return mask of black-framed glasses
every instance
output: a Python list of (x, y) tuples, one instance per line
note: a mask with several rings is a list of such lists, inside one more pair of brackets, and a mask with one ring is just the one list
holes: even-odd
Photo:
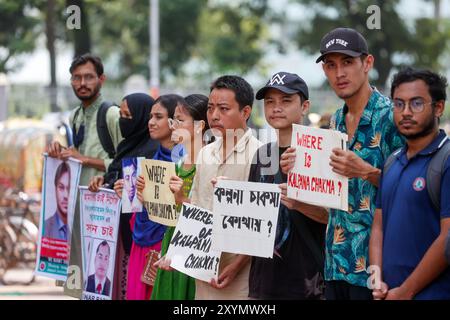
[(425, 105), (431, 104), (431, 105), (435, 103), (434, 101), (425, 103), (422, 98), (414, 98), (405, 103), (405, 101), (398, 99), (394, 99), (393, 102), (393, 111), (396, 112), (403, 112), (405, 109), (408, 104), (412, 113), (418, 113), (423, 112)]

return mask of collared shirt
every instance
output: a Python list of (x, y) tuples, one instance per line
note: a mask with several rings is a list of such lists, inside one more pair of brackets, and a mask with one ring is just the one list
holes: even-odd
[[(360, 178), (349, 178), (348, 194), (349, 210), (345, 211), (330, 208), (329, 220), (327, 228), (326, 245), (325, 277), (326, 281), (342, 280), (354, 285), (365, 287), (367, 286), (368, 251), (371, 228), (374, 214), (377, 188), (368, 181)], [(391, 103), (389, 99), (374, 89), (371, 95), (362, 115), (352, 140), (348, 142), (347, 149), (353, 152), (374, 167), (381, 169), (386, 158), (394, 151), (404, 145), (404, 140), (399, 134), (394, 124)], [(347, 133), (345, 118), (349, 108), (345, 105), (337, 111), (332, 120), (330, 127), (343, 133)]]
[[(222, 139), (218, 139), (214, 142), (202, 148), (199, 153), (196, 168), (197, 171), (193, 182), (191, 203), (195, 205), (206, 209), (212, 211), (213, 207), (213, 187), (211, 183), (211, 179), (219, 176), (225, 176), (232, 180), (247, 181), (252, 160), (255, 153), (261, 145), (261, 142), (252, 135), (251, 129), (248, 129), (228, 155), (224, 161), (222, 161)], [(215, 289), (208, 284), (202, 281), (196, 281), (196, 300), (200, 300), (213, 299), (217, 300), (228, 299), (248, 299), (248, 279), (250, 264), (249, 262), (239, 273), (230, 285), (222, 289)], [(222, 253), (219, 268), (219, 273), (226, 266), (232, 262), (237, 254), (226, 253)]]
[[(388, 284), (389, 288), (394, 288), (400, 286), (414, 270), (423, 258), (425, 254), (441, 232), (441, 219), (450, 218), (450, 199), (448, 195), (450, 191), (450, 158), (447, 159), (441, 179), (441, 196), (440, 203), (441, 211), (437, 212), (433, 207), (431, 200), (428, 194), (427, 183), (426, 179), (428, 167), (433, 156), (443, 142), (447, 138), (445, 133), (442, 129), (438, 136), (426, 147), (411, 158), (407, 159), (407, 147), (405, 147), (396, 155), (396, 159), (381, 180), (377, 198), (377, 208), (382, 208), (383, 236), (383, 265), (382, 269), (384, 281)], [(415, 296), (415, 299), (450, 299), (450, 266), (441, 275)]]
[(57, 223), (58, 231), (58, 239), (62, 239), (67, 240), (67, 224), (64, 223), (56, 212), (55, 213), (55, 218)]

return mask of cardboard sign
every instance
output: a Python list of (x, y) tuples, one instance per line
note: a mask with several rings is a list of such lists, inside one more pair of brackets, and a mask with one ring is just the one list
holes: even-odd
[(346, 149), (347, 135), (338, 131), (321, 129), (298, 125), (294, 125), (291, 146), (296, 148), (296, 159), (294, 167), (288, 174), (287, 187), (287, 196), (305, 203), (348, 211), (348, 178), (334, 173), (329, 163), (333, 148), (337, 148)]
[(281, 192), (278, 185), (272, 184), (259, 183), (225, 180), (220, 180), (216, 185), (214, 192), (214, 203), (213, 210), (214, 214), (213, 233), (213, 249), (220, 251), (255, 256), (272, 258), (273, 254), (276, 229), (278, 214), (281, 198)]
[(171, 176), (176, 176), (175, 165), (173, 162), (169, 162), (156, 160), (143, 160), (141, 163), (141, 171), (145, 181), (145, 188), (143, 191), (143, 196), (144, 200), (143, 204), (149, 215), (149, 219), (158, 223), (169, 226), (176, 226), (178, 218), (178, 214), (174, 196), (169, 187), (169, 184)]
[(208, 282), (213, 278), (217, 280), (219, 263), (221, 253), (211, 249), (212, 239), (212, 213), (208, 210), (184, 203), (182, 212), (170, 243), (166, 256), (171, 259), (171, 266), (175, 269), (192, 277), (203, 281)]

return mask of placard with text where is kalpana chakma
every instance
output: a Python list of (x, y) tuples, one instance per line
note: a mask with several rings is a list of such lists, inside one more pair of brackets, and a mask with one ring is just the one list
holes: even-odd
[(294, 167), (288, 174), (287, 181), (287, 196), (305, 203), (348, 211), (348, 178), (333, 172), (329, 162), (333, 147), (346, 150), (347, 135), (340, 132), (332, 130), (320, 129), (294, 124), (292, 137), (291, 146), (296, 149), (296, 157)]

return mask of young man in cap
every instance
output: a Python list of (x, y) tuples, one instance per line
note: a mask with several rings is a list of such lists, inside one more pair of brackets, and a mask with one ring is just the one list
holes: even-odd
[(400, 300), (410, 299), (427, 300), (450, 300), (450, 267), (445, 259), (444, 250), (446, 238), (450, 227), (450, 199), (448, 195), (450, 188), (450, 157), (438, 164), (444, 168), (436, 180), (440, 179), (440, 198), (439, 205), (434, 205), (429, 194), (434, 188), (431, 179), (427, 178), (431, 160), (439, 154), (445, 155), (450, 142), (444, 131), (439, 129), (439, 119), (444, 113), (447, 83), (446, 78), (432, 72), (407, 68), (395, 75), (391, 87), (391, 96), (393, 100), (395, 124), (402, 135), (406, 137), (407, 145), (392, 155), (393, 161), (383, 174), (378, 193), (377, 204), (370, 243), (370, 263), (378, 267), (380, 278), (375, 280), (374, 299)]
[[(323, 254), (325, 230), (328, 215), (324, 208), (311, 207), (307, 216), (293, 208), (291, 200), (282, 195), (282, 203), (279, 210), (274, 252), (273, 258), (252, 257), (252, 261), (249, 279), (249, 296), (254, 299), (323, 299)], [(302, 78), (295, 74), (284, 72), (277, 72), (256, 95), (256, 100), (264, 99), (264, 107), (266, 120), (277, 132), (277, 141), (262, 146), (254, 157), (250, 171), (249, 181), (256, 182), (281, 184), (287, 180), (287, 176), (281, 172), (279, 165), (280, 155), (291, 145), (292, 124), (301, 124), (310, 107), (308, 87)]]
[[(372, 294), (367, 285), (368, 251), (371, 228), (375, 207), (376, 195), (381, 168), (386, 158), (395, 150), (404, 144), (403, 139), (398, 133), (394, 124), (390, 100), (370, 86), (368, 75), (373, 66), (374, 58), (368, 51), (367, 43), (363, 36), (354, 29), (346, 28), (336, 28), (322, 38), (320, 48), (321, 55), (316, 62), (323, 62), (322, 67), (330, 85), (338, 97), (345, 101), (344, 106), (337, 110), (331, 121), (330, 128), (348, 134), (347, 150), (334, 149), (330, 161), (333, 171), (349, 178), (349, 188), (348, 195), (349, 207), (348, 211), (330, 209), (326, 238), (325, 255), (325, 276), (326, 284), (325, 295), (328, 300), (344, 299), (349, 300), (372, 299)], [(290, 170), (295, 153), (292, 149), (282, 156), (282, 166), (284, 172)]]

